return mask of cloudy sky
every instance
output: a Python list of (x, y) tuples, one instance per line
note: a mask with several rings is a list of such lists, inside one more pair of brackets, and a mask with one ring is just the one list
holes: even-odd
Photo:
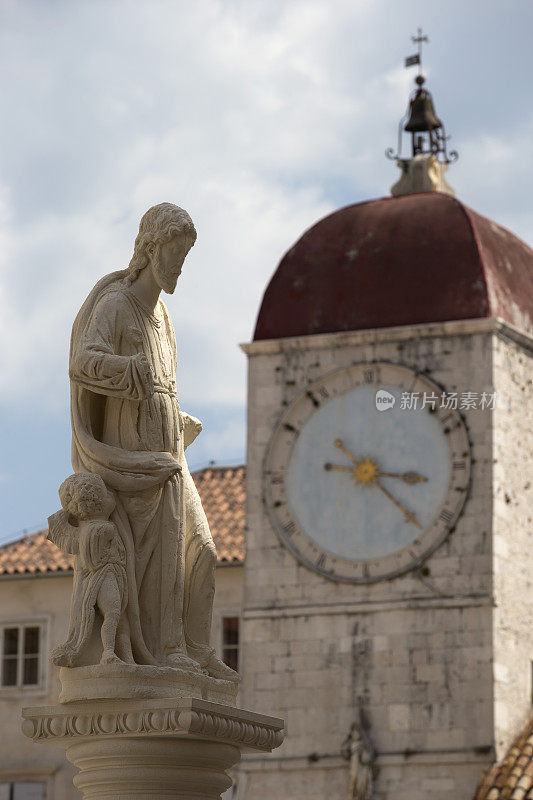
[(67, 361), (70, 327), (81, 302), (99, 277), (128, 263), (140, 215), (151, 205), (167, 199), (188, 209), (199, 232), (175, 294), (167, 301), (175, 323), (180, 359), (178, 385), (183, 408), (203, 418), (206, 429), (189, 453), (191, 467), (244, 461), (245, 359), (237, 343), (250, 340), (264, 287), (284, 251), (318, 218), (343, 205), (387, 194), (398, 170), (382, 153), (396, 142), (396, 124), (404, 111), (414, 72), (403, 68), (403, 58), (414, 51), (409, 37), (420, 24), (431, 36), (425, 63), (438, 114), (445, 122), (461, 157), (448, 176), (463, 201), (533, 242), (533, 47), (533, 3), (529, 0), (400, 0), (34, 0), (0, 0), (0, 381), (1, 491), (0, 542), (41, 525), (58, 506), (57, 486), (70, 472)]

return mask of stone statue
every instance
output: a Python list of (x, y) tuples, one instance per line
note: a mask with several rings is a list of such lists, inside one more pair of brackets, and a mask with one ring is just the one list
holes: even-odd
[(353, 723), (348, 736), (342, 746), (342, 753), (349, 762), (349, 788), (348, 797), (352, 800), (371, 800), (373, 796), (375, 751), (364, 724)]
[(216, 800), (233, 784), (229, 772), (245, 751), (270, 752), (283, 742), (283, 720), (236, 708), (239, 675), (219, 660), (209, 642), (215, 582), (216, 552), (202, 504), (186, 464), (185, 451), (203, 428), (198, 420), (180, 411), (176, 386), (176, 343), (171, 319), (159, 297), (161, 290), (172, 293), (196, 234), (190, 215), (173, 204), (165, 203), (150, 208), (142, 219), (129, 268), (103, 277), (90, 293), (77, 316), (72, 330), (70, 362), (73, 473), (59, 488), (62, 508), (49, 518), (49, 539), (64, 551), (75, 555), (73, 590), (67, 641), (52, 651), (51, 660), (60, 667), (59, 705), (23, 709), (23, 733), (34, 741), (64, 747), (68, 760), (80, 770), (73, 782), (84, 798), (140, 798), (186, 800), (194, 797)]
[[(65, 482), (60, 492), (63, 509), (51, 518), (51, 539), (68, 552), (78, 552), (70, 634), (67, 643), (52, 654), (58, 664), (87, 665), (98, 663), (84, 644), (91, 618), (102, 618), (103, 662), (119, 659), (137, 664), (176, 668), (237, 683), (240, 676), (219, 660), (209, 642), (215, 582), (216, 552), (203, 508), (185, 459), (185, 449), (203, 429), (199, 420), (180, 411), (176, 385), (177, 352), (173, 324), (160, 296), (161, 290), (173, 294), (185, 258), (197, 236), (188, 212), (166, 202), (150, 208), (142, 218), (129, 268), (106, 275), (93, 288), (78, 314), (72, 330), (69, 373), (71, 382), (72, 462), (76, 475)], [(83, 510), (84, 499), (79, 500), (80, 512), (72, 513), (70, 504), (91, 485), (100, 498), (103, 485), (112, 500), (102, 506), (98, 517)], [(104, 552), (108, 553), (108, 567), (101, 566)], [(74, 533), (72, 522), (78, 523), (78, 534)], [(91, 547), (99, 551), (93, 558)]]
[[(102, 615), (101, 638), (103, 650), (101, 664), (123, 660), (132, 663), (133, 659), (124, 611), (127, 603), (126, 553), (116, 526), (107, 520), (115, 505), (113, 495), (107, 490), (103, 481), (98, 475), (80, 473), (71, 476), (60, 486), (59, 493), (63, 509), (50, 516), (48, 538), (62, 550), (75, 556), (74, 575), (68, 638), (66, 642), (53, 650), (49, 656), (55, 665), (73, 667), (79, 665), (81, 655), (93, 630), (96, 609)], [(121, 657), (116, 654), (116, 643)]]

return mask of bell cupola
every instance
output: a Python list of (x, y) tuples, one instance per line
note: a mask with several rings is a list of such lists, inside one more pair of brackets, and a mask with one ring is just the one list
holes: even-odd
[[(418, 52), (405, 60), (405, 67), (418, 66), (418, 73), (415, 79), (416, 88), (411, 95), (406, 113), (399, 123), (397, 153), (391, 148), (386, 152), (387, 157), (395, 160), (402, 173), (400, 178), (391, 189), (391, 195), (396, 196), (424, 192), (437, 191), (455, 196), (455, 192), (445, 179), (445, 174), (450, 164), (459, 157), (456, 151), (448, 152), (447, 143), (450, 137), (446, 135), (444, 124), (436, 115), (432, 96), (425, 86), (425, 77), (422, 73), (422, 43), (429, 41), (419, 28), (416, 36), (411, 38), (418, 46)], [(405, 133), (410, 137), (410, 156), (402, 155)]]

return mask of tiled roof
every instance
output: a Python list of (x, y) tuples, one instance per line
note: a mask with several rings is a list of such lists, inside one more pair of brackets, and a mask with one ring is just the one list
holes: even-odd
[(236, 467), (210, 467), (193, 473), (193, 477), (204, 507), (217, 550), (218, 562), (244, 562), (245, 552), (245, 466)]
[(533, 796), (533, 717), (531, 717), (526, 726), (510, 747), (504, 758), (491, 769), (487, 774), (483, 776), (477, 788), (474, 800), (531, 800)]
[(72, 567), (73, 557), (62, 552), (46, 538), (48, 531), (46, 529), (0, 547), (0, 575), (23, 573), (40, 573), (69, 571)]
[[(193, 477), (203, 503), (217, 549), (218, 563), (243, 563), (245, 554), (245, 466), (235, 467), (210, 467), (193, 473)], [(46, 538), (46, 529), (0, 547), (0, 575), (31, 573), (65, 572), (72, 569), (73, 557), (62, 552)]]

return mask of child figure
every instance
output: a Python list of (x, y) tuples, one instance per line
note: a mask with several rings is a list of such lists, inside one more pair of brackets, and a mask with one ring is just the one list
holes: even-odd
[(66, 642), (50, 651), (50, 660), (58, 666), (75, 667), (83, 663), (82, 652), (92, 633), (97, 608), (103, 618), (101, 633), (103, 651), (100, 664), (124, 661), (134, 663), (131, 647), (128, 624), (124, 612), (127, 602), (126, 552), (116, 526), (108, 519), (115, 506), (114, 496), (107, 489), (101, 477), (90, 473), (78, 473), (72, 475), (64, 481), (59, 490), (62, 509), (49, 517), (49, 529), (48, 538), (63, 551), (75, 555), (73, 589), (71, 602), (68, 638)]

